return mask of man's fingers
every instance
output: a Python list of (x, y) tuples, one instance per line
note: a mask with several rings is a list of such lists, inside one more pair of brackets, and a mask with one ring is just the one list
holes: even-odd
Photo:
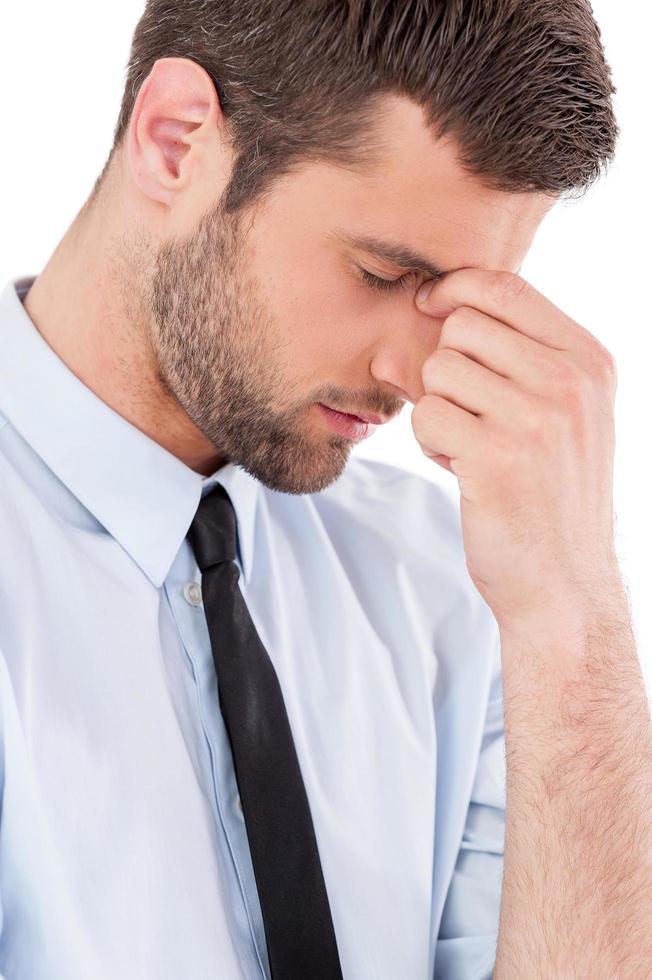
[(435, 282), (425, 298), (428, 283), (424, 284), (417, 294), (416, 303), (421, 311), (436, 317), (444, 317), (461, 305), (473, 307), (503, 322), (529, 337), (553, 349), (573, 351), (582, 348), (586, 342), (595, 343), (595, 338), (521, 277), (508, 271), (467, 268), (451, 272)]
[(569, 354), (555, 350), (535, 341), (504, 323), (470, 306), (458, 306), (444, 321), (437, 349), (453, 348), (499, 375), (512, 381), (530, 391), (547, 396), (559, 377), (561, 381), (569, 367)]

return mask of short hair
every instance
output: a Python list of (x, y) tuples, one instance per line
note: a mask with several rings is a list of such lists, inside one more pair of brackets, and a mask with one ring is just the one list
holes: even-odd
[(610, 99), (615, 90), (589, 0), (149, 0), (134, 32), (122, 101), (106, 168), (126, 133), (138, 91), (158, 58), (185, 57), (201, 65), (214, 82), (233, 142), (235, 164), (222, 203), (226, 211), (236, 211), (255, 200), (279, 177), (304, 160), (327, 161), (354, 166), (364, 160), (370, 132), (385, 93), (405, 95), (421, 106), (434, 137), (452, 136), (457, 143), (459, 164), (490, 188), (506, 191), (538, 191), (556, 196), (581, 196), (612, 160), (619, 131)]

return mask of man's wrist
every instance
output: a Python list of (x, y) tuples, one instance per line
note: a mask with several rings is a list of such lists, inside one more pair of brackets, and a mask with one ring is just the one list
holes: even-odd
[(542, 590), (541, 602), (537, 606), (497, 620), (499, 629), (502, 650), (506, 652), (523, 648), (580, 659), (588, 652), (596, 640), (615, 636), (631, 629), (631, 612), (625, 582), (618, 568), (606, 575), (575, 590), (566, 589), (558, 592)]

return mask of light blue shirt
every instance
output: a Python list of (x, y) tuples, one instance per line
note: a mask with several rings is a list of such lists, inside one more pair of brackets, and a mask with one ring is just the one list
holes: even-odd
[(7, 980), (257, 980), (270, 976), (260, 909), (226, 731), (221, 716), (197, 566), (186, 536), (202, 493), (218, 481), (233, 500), (237, 519), (239, 586), (279, 677), (310, 804), (345, 980), (480, 980), (491, 977), (495, 960), (504, 850), (505, 758), (498, 626), (465, 568), (459, 508), (437, 483), (392, 465), (352, 456), (340, 478), (318, 494), (294, 495), (272, 491), (230, 462), (205, 479), (129, 423), (82, 383), (46, 343), (21, 304), (32, 278), (10, 280), (0, 297), (0, 969)]

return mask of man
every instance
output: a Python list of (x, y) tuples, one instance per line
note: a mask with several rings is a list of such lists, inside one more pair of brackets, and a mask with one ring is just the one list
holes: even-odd
[[(652, 958), (652, 752), (648, 709), (613, 541), (612, 495), (614, 364), (598, 341), (517, 275), (542, 218), (563, 194), (589, 186), (613, 154), (617, 131), (599, 33), (585, 0), (472, 2), (150, 0), (136, 29), (112, 154), (92, 194), (40, 274), (8, 282), (0, 306), (0, 672), (2, 769), (0, 970), (7, 980), (347, 977), (356, 980), (649, 977)], [(460, 481), (460, 515), (434, 483), (390, 465), (348, 458), (353, 444), (408, 402), (419, 446)]]

